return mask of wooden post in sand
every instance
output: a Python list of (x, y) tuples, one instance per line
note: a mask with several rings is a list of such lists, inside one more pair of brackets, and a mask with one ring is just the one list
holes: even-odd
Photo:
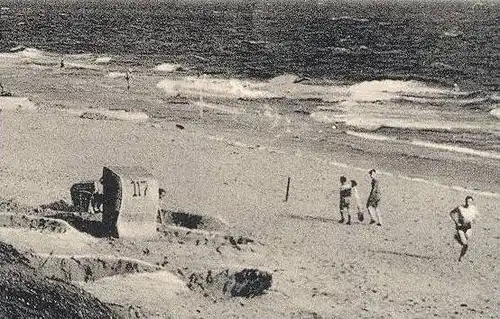
[(286, 193), (285, 202), (287, 202), (289, 197), (289, 191), (291, 179), (289, 176), (288, 179)]

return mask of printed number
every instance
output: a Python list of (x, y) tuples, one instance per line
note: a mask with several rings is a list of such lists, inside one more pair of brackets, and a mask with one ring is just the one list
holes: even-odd
[(133, 196), (135, 197), (139, 197), (146, 196), (147, 194), (148, 185), (147, 181), (131, 181), (131, 185), (132, 184), (134, 188), (134, 192)]

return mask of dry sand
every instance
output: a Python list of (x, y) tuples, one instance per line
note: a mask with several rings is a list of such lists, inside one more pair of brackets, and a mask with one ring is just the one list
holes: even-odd
[[(152, 172), (167, 192), (166, 209), (202, 214), (221, 219), (231, 226), (231, 232), (252, 238), (256, 242), (236, 248), (231, 245), (203, 245), (161, 237), (149, 241), (97, 238), (73, 234), (47, 234), (35, 230), (0, 228), (0, 240), (36, 253), (85, 255), (90, 254), (128, 257), (163, 266), (169, 272), (129, 274), (83, 283), (83, 287), (104, 301), (131, 308), (130, 316), (163, 317), (328, 317), (497, 317), (499, 312), (499, 249), (500, 167), (498, 161), (414, 146), (410, 149), (377, 141), (368, 141), (338, 133), (325, 142), (321, 132), (310, 132), (308, 126), (293, 122), (284, 126), (255, 115), (219, 113), (211, 108), (200, 117), (199, 109), (191, 105), (170, 103), (153, 87), (158, 75), (136, 75), (131, 92), (125, 92), (122, 83), (93, 70), (75, 72), (4, 61), (0, 69), (15, 94), (28, 97), (38, 105), (38, 111), (6, 110), (1, 112), (0, 196), (24, 205), (37, 206), (60, 200), (70, 201), (69, 187), (80, 180), (98, 178), (106, 165), (141, 165)], [(267, 294), (252, 298), (216, 298), (186, 289), (181, 283), (193, 272), (253, 267), (273, 272), (273, 285)], [(376, 227), (356, 222), (351, 226), (337, 224), (338, 177), (342, 174), (359, 181), (362, 199), (366, 197), (369, 186), (366, 170), (379, 167), (383, 198), (381, 206), (385, 226)], [(457, 263), (459, 247), (453, 238), (454, 230), (447, 214), (469, 194), (474, 196), (481, 215), (475, 227), (470, 251), (463, 262)], [(97, 106), (105, 108), (123, 107), (166, 116), (143, 123), (124, 121), (82, 119), (65, 109)], [(283, 202), (288, 175), (292, 178), (290, 200)]]

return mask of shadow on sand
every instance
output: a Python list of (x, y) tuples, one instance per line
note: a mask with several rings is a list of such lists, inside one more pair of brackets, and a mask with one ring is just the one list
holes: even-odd
[(102, 238), (103, 237), (107, 237), (111, 235), (111, 233), (107, 227), (103, 224), (101, 220), (95, 218), (101, 216), (92, 215), (92, 219), (87, 219), (73, 212), (61, 211), (54, 211), (49, 214), (44, 215), (47, 217), (58, 219), (65, 221), (80, 232), (84, 232), (94, 237)]
[(327, 223), (334, 222), (336, 222), (336, 220), (332, 218), (327, 218), (319, 216), (304, 215), (286, 214), (288, 215), (283, 215), (283, 216), (288, 218), (301, 220), (308, 221), (315, 221)]
[(405, 252), (400, 252), (384, 250), (371, 250), (371, 249), (367, 251), (369, 251), (374, 253), (389, 254), (407, 257), (417, 258), (419, 259), (432, 260), (437, 258), (435, 257), (409, 253)]
[(112, 235), (110, 231), (102, 222), (102, 213), (96, 213), (82, 212), (80, 208), (69, 204), (62, 200), (38, 206), (45, 217), (63, 220), (79, 231), (84, 232), (94, 237), (99, 237), (97, 238), (106, 237)]

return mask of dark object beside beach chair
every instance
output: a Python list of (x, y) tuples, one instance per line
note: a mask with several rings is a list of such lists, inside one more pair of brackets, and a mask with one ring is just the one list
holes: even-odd
[(97, 193), (97, 185), (98, 181), (84, 181), (72, 185), (70, 191), (73, 204), (76, 211), (83, 212), (88, 212), (92, 213), (96, 212), (96, 208), (100, 208), (100, 203), (102, 203), (102, 194)]

